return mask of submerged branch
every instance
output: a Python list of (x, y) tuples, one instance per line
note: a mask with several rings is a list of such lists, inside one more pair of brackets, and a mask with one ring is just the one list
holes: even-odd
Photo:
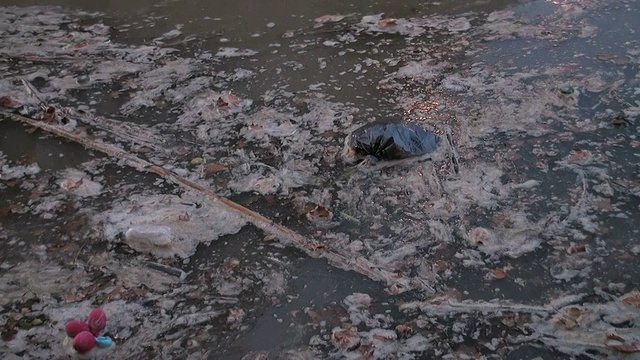
[(365, 258), (350, 259), (327, 248), (323, 243), (309, 239), (290, 229), (275, 223), (264, 216), (226, 198), (218, 195), (209, 188), (178, 175), (172, 171), (136, 156), (116, 146), (97, 139), (91, 139), (51, 124), (6, 111), (0, 111), (0, 114), (13, 120), (27, 124), (66, 139), (80, 144), (90, 149), (99, 151), (110, 156), (139, 171), (144, 171), (153, 173), (168, 181), (175, 183), (187, 189), (192, 190), (242, 217), (252, 224), (266, 232), (271, 234), (283, 241), (292, 243), (311, 257), (325, 258), (333, 265), (346, 270), (353, 270), (373, 280), (385, 282), (388, 286), (407, 279), (395, 274), (378, 268)]
[(417, 301), (409, 302), (401, 305), (400, 309), (404, 311), (418, 310), (431, 315), (437, 315), (441, 316), (456, 315), (466, 313), (494, 313), (509, 312), (527, 314), (552, 314), (557, 313), (559, 309), (569, 305), (581, 302), (588, 294), (578, 294), (563, 297), (544, 305), (532, 305), (504, 302), (487, 302), (481, 301), (477, 302), (471, 301), (459, 301), (452, 299), (447, 299), (441, 302)]

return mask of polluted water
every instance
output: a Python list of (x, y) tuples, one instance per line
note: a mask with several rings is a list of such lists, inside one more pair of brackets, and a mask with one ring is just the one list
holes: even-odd
[[(328, 2), (321, 7), (309, 2), (212, 4), (189, 0), (115, 3), (51, 0), (49, 5), (28, 1), (0, 0), (0, 328), (2, 358), (245, 359), (637, 359), (640, 345), (639, 183), (640, 45), (634, 31), (640, 11), (638, 0), (419, 2)], [(81, 332), (96, 307), (109, 319), (97, 334)]]

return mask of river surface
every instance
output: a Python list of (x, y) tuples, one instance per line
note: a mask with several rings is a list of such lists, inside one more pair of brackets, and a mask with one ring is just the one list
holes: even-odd
[[(17, 358), (63, 358), (75, 356), (64, 333), (64, 324), (101, 305), (110, 317), (106, 334), (115, 339), (114, 356), (93, 352), (93, 357), (249, 359), (376, 358), (633, 358), (639, 349), (640, 163), (639, 1), (352, 1), (216, 2), (189, 0), (161, 1), (0, 1), (0, 96), (3, 100), (0, 127), (0, 278), (1, 352)], [(363, 124), (398, 115), (440, 135), (439, 149), (429, 157), (391, 162), (355, 162), (347, 156), (343, 139)], [(6, 112), (44, 120), (90, 139), (107, 143), (201, 185), (300, 234), (315, 245), (270, 235), (224, 205), (104, 154), (12, 121)], [(172, 234), (170, 247), (138, 243), (124, 234), (144, 226)], [(39, 106), (56, 113), (53, 121)]]

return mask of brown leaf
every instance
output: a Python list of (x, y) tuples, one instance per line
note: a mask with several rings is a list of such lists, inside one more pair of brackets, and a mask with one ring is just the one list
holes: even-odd
[(12, 108), (15, 108), (21, 105), (18, 101), (9, 96), (2, 96), (4, 97), (0, 97), (0, 106)]
[(205, 175), (211, 175), (218, 172), (224, 171), (228, 169), (227, 167), (221, 164), (217, 163), (210, 163), (205, 165), (204, 170)]
[(613, 209), (613, 205), (611, 204), (611, 200), (608, 198), (599, 198), (601, 199), (596, 199), (592, 200), (592, 203), (596, 209), (603, 211), (610, 211)]
[(216, 103), (218, 107), (227, 107), (229, 104), (221, 97), (219, 97)]
[(48, 107), (47, 109), (43, 111), (40, 117), (40, 120), (51, 123), (56, 121), (56, 111), (54, 107)]
[(377, 26), (381, 28), (384, 28), (391, 25), (395, 25), (397, 20), (398, 19), (392, 18), (381, 19), (377, 24)]
[(605, 342), (605, 346), (609, 348), (620, 352), (627, 353), (639, 352), (638, 343), (636, 342), (627, 342), (627, 340), (622, 337), (618, 336), (617, 334), (609, 333)]
[(9, 341), (13, 340), (18, 331), (12, 322), (8, 322), (7, 323), (2, 329), (0, 332), (2, 340), (5, 342), (9, 342)]
[(342, 20), (347, 16), (343, 15), (334, 15), (328, 14), (319, 17), (314, 20), (315, 23), (320, 24), (328, 23), (333, 22), (337, 22)]
[(274, 235), (268, 234), (267, 235), (266, 234), (262, 240), (265, 242), (273, 242), (277, 240), (277, 239)]
[(28, 134), (32, 134), (38, 130), (38, 128), (34, 126), (33, 127), (29, 127), (25, 130)]
[(340, 345), (345, 347), (350, 350), (353, 350), (360, 346), (361, 342), (355, 327), (349, 327), (345, 329), (337, 328), (332, 331), (332, 340), (333, 340)]
[(475, 245), (482, 245), (484, 244), (490, 239), (491, 235), (489, 231), (488, 230), (484, 228), (479, 227), (471, 230), (469, 237), (470, 238), (470, 242)]
[(316, 206), (314, 209), (307, 213), (307, 217), (309, 220), (313, 220), (329, 218), (333, 215), (332, 214), (327, 208), (320, 206)]
[(18, 204), (12, 204), (10, 205), (12, 213), (19, 214), (24, 214), (28, 212), (29, 210), (28, 206), (25, 205), (21, 203), (16, 203)]
[(595, 56), (599, 61), (611, 62), (614, 64), (621, 65), (626, 64), (630, 61), (627, 57), (623, 57), (610, 53), (599, 53)]
[(112, 291), (107, 294), (106, 297), (107, 300), (112, 300), (116, 298), (118, 295), (121, 299), (126, 294), (127, 290), (124, 286), (124, 282), (121, 280), (117, 280)]
[(245, 311), (241, 309), (230, 309), (229, 312), (226, 322), (226, 324), (230, 326), (230, 328), (234, 329), (239, 328), (242, 323), (243, 320), (246, 315)]
[(584, 252), (586, 251), (586, 245), (584, 244), (572, 244), (572, 245), (568, 247), (566, 251), (567, 251), (568, 254), (574, 254)]
[(0, 208), (0, 218), (5, 217), (12, 213), (10, 206), (8, 206)]
[(629, 305), (633, 306), (639, 309), (640, 309), (640, 292), (636, 291), (632, 291), (620, 297), (620, 299), (619, 299), (622, 304)]
[(83, 184), (83, 178), (78, 179), (80, 180), (68, 179), (62, 184), (62, 187), (66, 190), (71, 190), (77, 188)]
[(64, 296), (63, 295), (63, 300), (67, 302), (76, 302), (80, 300), (84, 299), (85, 295), (81, 293), (75, 292), (74, 293), (70, 293)]
[(493, 269), (489, 271), (487, 275), (488, 275), (489, 278), (499, 280), (504, 279), (507, 275), (506, 271), (502, 269), (498, 268), (497, 269)]
[(625, 127), (629, 125), (631, 125), (631, 123), (628, 119), (624, 113), (621, 113), (617, 115), (609, 122), (614, 126), (619, 127)]
[(590, 161), (593, 157), (592, 153), (589, 150), (575, 149), (570, 152), (570, 153), (568, 157), (568, 161), (574, 163), (586, 163)]
[(37, 187), (33, 189), (32, 189), (29, 194), (29, 198), (30, 200), (34, 200), (40, 198), (43, 192), (43, 190), (41, 187)]
[(66, 230), (72, 232), (76, 232), (80, 230), (87, 222), (87, 218), (85, 216), (81, 216), (79, 217), (69, 221), (65, 224)]
[(412, 329), (410, 326), (403, 324), (399, 324), (401, 325), (397, 325), (395, 329), (398, 334), (401, 335), (406, 335), (411, 334), (413, 330)]
[(325, 247), (325, 245), (323, 243), (317, 242), (313, 242), (308, 246), (311, 250), (315, 250), (324, 249)]
[(372, 337), (375, 339), (383, 341), (387, 341), (394, 340), (396, 339), (395, 333), (394, 336), (388, 335), (374, 333)]
[(589, 312), (579, 305), (564, 308), (563, 310), (554, 316), (554, 322), (558, 325), (562, 326), (564, 329), (569, 330), (573, 329), (577, 327), (582, 323), (586, 316)]
[(236, 105), (242, 102), (242, 100), (238, 97), (230, 93), (229, 93), (226, 100), (228, 104), (232, 105)]
[(330, 138), (335, 138), (337, 136), (337, 132), (330, 130), (325, 132), (319, 135), (323, 136), (321, 137)]

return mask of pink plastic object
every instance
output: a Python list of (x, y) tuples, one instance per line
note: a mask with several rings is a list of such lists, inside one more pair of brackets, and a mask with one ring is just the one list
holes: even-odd
[(88, 331), (90, 330), (88, 324), (84, 322), (77, 320), (71, 320), (66, 324), (65, 329), (66, 332), (69, 337), (73, 338), (80, 333), (84, 331)]
[(96, 340), (94, 336), (91, 332), (87, 331), (83, 331), (76, 335), (73, 341), (73, 346), (75, 350), (79, 353), (83, 354), (89, 351), (94, 348), (96, 344)]
[(99, 308), (96, 308), (89, 314), (88, 325), (91, 332), (94, 336), (99, 336), (101, 332), (105, 329), (106, 325), (107, 319), (106, 315), (103, 310)]

